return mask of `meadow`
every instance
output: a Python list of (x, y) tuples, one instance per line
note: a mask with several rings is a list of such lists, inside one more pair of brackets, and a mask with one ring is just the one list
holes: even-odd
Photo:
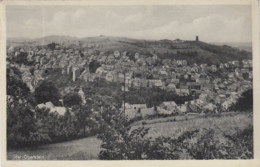
[[(201, 116), (197, 115), (183, 116), (179, 116), (146, 120), (142, 120), (132, 125), (131, 130), (133, 130), (142, 127), (149, 128), (148, 134), (143, 137), (150, 140), (163, 136), (167, 138), (177, 139), (185, 134), (196, 131), (196, 135), (193, 135), (189, 140), (189, 144), (194, 144), (190, 146), (186, 146), (188, 150), (194, 150), (191, 152), (199, 152), (198, 148), (194, 149), (194, 145), (195, 147), (205, 135), (206, 137), (210, 131), (214, 130), (210, 139), (204, 139), (204, 141), (211, 142), (217, 147), (221, 147), (219, 144), (226, 146), (230, 145), (230, 140), (228, 136), (239, 136), (235, 140), (239, 140), (231, 143), (232, 147), (223, 149), (227, 152), (225, 157), (223, 154), (223, 159), (235, 159), (243, 157), (248, 158), (252, 158), (253, 156), (252, 149), (247, 149), (253, 147), (250, 137), (246, 142), (246, 136), (242, 132), (253, 126), (253, 112), (247, 113), (232, 112), (234, 113), (225, 114), (218, 116)], [(8, 150), (7, 155), (8, 160), (13, 160), (26, 159), (26, 157), (35, 156), (39, 156), (46, 160), (93, 160), (98, 159), (99, 152), (102, 150), (101, 147), (102, 141), (97, 139), (96, 137), (90, 137), (81, 139), (59, 143), (51, 144), (35, 147), (30, 147), (13, 150)], [(181, 154), (179, 159), (201, 159), (198, 157), (192, 157), (185, 152)], [(235, 145), (241, 141), (242, 145), (241, 146)], [(237, 156), (232, 154), (238, 152)], [(217, 159), (222, 156), (218, 155)], [(208, 157), (208, 159), (212, 159), (212, 157)], [(253, 136), (250, 133), (249, 136)], [(240, 136), (242, 136), (240, 141)]]
[(37, 156), (40, 158), (37, 160), (87, 160), (96, 159), (98, 158), (98, 154), (100, 151), (101, 140), (99, 140), (95, 137), (90, 137), (86, 138), (75, 140), (59, 143), (43, 145), (44, 146), (31, 147), (9, 150), (7, 152), (7, 159), (10, 160), (25, 160), (33, 156)]
[(246, 113), (232, 112), (234, 113), (223, 114), (219, 116), (209, 116), (195, 115), (181, 116), (177, 116), (147, 120), (140, 121), (133, 126), (132, 125), (132, 129), (137, 129), (135, 128), (143, 126), (149, 129), (149, 133), (145, 136), (155, 138), (160, 136), (177, 138), (178, 137), (185, 132), (197, 130), (202, 129), (209, 129), (213, 128), (217, 130), (222, 133), (234, 134), (245, 129), (246, 128), (253, 125), (253, 113)]

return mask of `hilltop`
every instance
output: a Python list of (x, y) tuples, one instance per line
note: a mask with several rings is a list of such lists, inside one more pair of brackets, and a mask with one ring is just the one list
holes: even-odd
[(84, 50), (92, 49), (97, 50), (103, 52), (113, 52), (117, 49), (120, 53), (125, 51), (133, 53), (133, 54), (137, 52), (144, 55), (155, 54), (159, 57), (163, 59), (184, 59), (189, 60), (190, 63), (199, 63), (218, 64), (223, 63), (234, 60), (252, 59), (252, 52), (249, 52), (251, 47), (247, 44), (244, 48), (248, 51), (241, 50), (241, 44), (239, 48), (227, 45), (214, 44), (210, 44), (205, 42), (199, 41), (187, 41), (178, 39), (176, 40), (170, 40), (166, 39), (160, 40), (151, 40), (135, 39), (123, 37), (112, 37), (104, 36), (92, 37), (80, 38), (65, 36), (46, 36), (48, 37), (34, 39), (24, 38), (12, 38), (7, 40), (7, 45), (19, 46), (20, 45), (29, 46), (33, 46), (42, 45), (44, 40), (44, 45), (46, 45), (53, 42), (65, 45), (69, 47), (78, 46)]

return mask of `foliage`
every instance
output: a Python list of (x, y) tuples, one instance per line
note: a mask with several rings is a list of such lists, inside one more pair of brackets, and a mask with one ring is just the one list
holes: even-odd
[(76, 105), (80, 105), (82, 102), (82, 100), (80, 96), (78, 95), (80, 94), (74, 93), (68, 93), (70, 94), (66, 94), (63, 98), (63, 100), (64, 106), (69, 107), (75, 106)]
[(238, 111), (245, 111), (247, 110), (252, 111), (253, 107), (253, 89), (249, 89), (245, 91), (244, 91), (241, 96), (233, 106), (231, 106), (230, 110), (233, 109), (231, 110)]
[(30, 109), (22, 104), (17, 105), (19, 106), (13, 107), (12, 107), (8, 105), (7, 112), (7, 146), (11, 147), (19, 145), (20, 146), (30, 145), (36, 143), (48, 141), (50, 140), (49, 136), (46, 133), (46, 129), (42, 128), (39, 128), (40, 122), (37, 122), (35, 118), (35, 113)]
[(60, 94), (58, 89), (54, 83), (50, 81), (43, 81), (37, 88), (36, 86), (35, 92), (35, 96), (37, 103), (44, 103), (50, 101), (55, 105), (59, 104)]
[(146, 104), (148, 108), (160, 105), (162, 102), (167, 101), (174, 101), (178, 104), (182, 104), (186, 101), (191, 99), (191, 97), (189, 96), (179, 96), (177, 95), (173, 92), (168, 92), (168, 91), (157, 88), (148, 88), (136, 89), (132, 88), (131, 91), (127, 92), (126, 95), (126, 102), (130, 103), (131, 104), (141, 104), (145, 103)]
[(10, 68), (8, 69), (7, 70), (7, 94), (15, 100), (25, 100), (26, 97), (29, 96), (30, 92), (30, 90), (27, 86), (22, 80), (20, 71), (16, 68)]
[[(232, 135), (229, 135), (217, 132), (218, 131), (217, 127), (211, 127), (207, 129), (202, 129), (184, 132), (182, 135), (176, 138), (166, 137), (161, 136), (154, 139), (150, 137), (145, 137), (149, 129), (142, 127), (123, 133), (119, 133), (113, 129), (106, 129), (107, 138), (103, 138), (103, 143), (102, 148), (105, 148), (99, 153), (99, 158), (109, 160), (129, 159), (133, 160), (138, 159), (147, 159), (151, 160), (156, 159), (158, 160), (161, 159), (165, 160), (170, 159), (242, 159), (248, 159), (253, 158), (253, 131), (251, 126), (242, 131)], [(220, 133), (223, 136), (219, 136)]]
[(99, 62), (95, 60), (89, 63), (89, 70), (91, 73), (95, 73), (97, 68), (99, 68), (101, 66)]
[(57, 44), (53, 42), (51, 44), (50, 42), (47, 46), (47, 48), (51, 50), (55, 50), (55, 48)]
[(19, 55), (17, 55), (16, 59), (14, 61), (18, 64), (27, 64), (28, 63), (27, 58), (28, 54), (25, 52), (20, 52)]

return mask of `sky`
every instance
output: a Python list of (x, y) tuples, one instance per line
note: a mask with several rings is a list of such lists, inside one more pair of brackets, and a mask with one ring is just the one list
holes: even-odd
[(218, 5), (210, 6), (200, 5), (196, 6), (192, 6), (7, 6), (7, 24), (6, 26), (8, 38), (24, 37), (27, 38), (38, 38), (51, 35), (61, 35), (84, 38), (103, 35), (110, 36), (129, 37), (139, 39), (152, 39), (157, 40), (164, 39), (168, 39), (172, 40), (178, 38), (184, 40), (194, 40), (197, 35), (201, 41), (210, 42), (252, 42), (252, 29), (251, 6), (241, 5)]

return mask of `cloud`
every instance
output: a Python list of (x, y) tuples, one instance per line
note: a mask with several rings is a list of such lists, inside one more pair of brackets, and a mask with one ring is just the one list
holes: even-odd
[[(104, 35), (119, 36), (123, 36), (135, 38), (152, 39), (173, 39), (177, 38), (189, 40), (193, 40), (197, 34), (200, 38), (200, 39), (207, 42), (224, 41), (251, 41), (251, 21), (250, 10), (243, 10), (243, 12), (239, 12), (233, 7), (231, 8), (237, 12), (231, 14), (227, 9), (215, 10), (213, 15), (208, 10), (200, 8), (200, 12), (194, 8), (190, 9), (185, 6), (180, 7), (162, 6), (157, 7), (151, 6), (139, 6), (131, 7), (121, 6), (117, 7), (113, 6), (109, 7), (103, 6), (100, 7), (90, 6), (88, 7), (58, 8), (51, 9), (47, 8), (36, 9), (32, 18), (31, 13), (27, 12), (27, 15), (24, 14), (27, 9), (19, 11), (16, 14), (12, 13), (11, 17), (7, 19), (7, 26), (8, 36), (22, 36), (35, 38), (50, 35), (67, 35), (81, 37)], [(190, 13), (195, 11), (195, 13)]]
[(216, 41), (251, 41), (251, 27), (243, 16), (236, 19), (229, 19), (223, 16), (215, 15), (209, 15), (209, 16), (198, 18), (188, 23), (181, 23), (177, 21), (173, 21), (167, 24), (153, 28), (132, 32), (128, 31), (127, 33), (134, 37), (146, 38), (148, 37), (156, 39), (164, 39), (162, 38), (173, 39), (178, 38), (190, 40), (194, 40), (196, 35), (199, 35), (201, 40), (213, 42)]

